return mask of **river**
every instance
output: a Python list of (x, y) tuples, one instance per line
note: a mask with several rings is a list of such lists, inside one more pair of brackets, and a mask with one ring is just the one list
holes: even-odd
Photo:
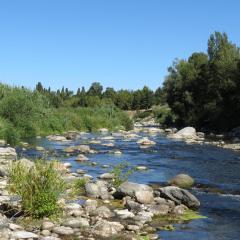
[[(195, 186), (191, 191), (199, 198), (201, 205), (199, 212), (208, 218), (202, 219), (194, 220), (184, 224), (175, 225), (176, 231), (163, 231), (159, 232), (161, 239), (172, 240), (198, 240), (202, 239), (217, 240), (229, 240), (240, 239), (240, 152), (235, 152), (209, 145), (191, 144), (187, 144), (183, 142), (170, 139), (163, 135), (159, 135), (148, 137), (158, 143), (154, 146), (146, 149), (140, 149), (135, 139), (127, 141), (121, 137), (114, 137), (114, 147), (105, 147), (98, 144), (89, 144), (91, 148), (101, 151), (96, 154), (89, 154), (88, 157), (91, 161), (97, 162), (97, 166), (90, 165), (92, 164), (76, 162), (74, 156), (69, 156), (62, 150), (68, 146), (83, 144), (95, 139), (100, 139), (104, 135), (92, 134), (84, 134), (79, 140), (68, 142), (51, 142), (44, 138), (34, 140), (35, 144), (42, 146), (50, 152), (47, 158), (51, 159), (55, 158), (61, 161), (71, 163), (73, 172), (80, 168), (84, 170), (89, 174), (95, 177), (102, 173), (110, 171), (102, 165), (108, 165), (112, 166), (126, 160), (133, 166), (143, 165), (148, 167), (148, 171), (141, 171), (135, 172), (129, 179), (138, 183), (159, 184), (159, 185), (166, 184), (169, 179), (180, 173), (186, 173), (192, 176), (196, 182)], [(18, 154), (27, 157), (36, 158), (41, 157), (41, 153), (31, 148), (24, 151), (18, 150)], [(122, 155), (116, 155), (107, 153), (107, 151), (112, 149), (118, 149), (122, 151)]]

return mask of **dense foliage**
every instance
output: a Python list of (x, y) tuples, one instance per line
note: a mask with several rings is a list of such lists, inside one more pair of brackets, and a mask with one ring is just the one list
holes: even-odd
[(240, 125), (240, 52), (238, 47), (229, 41), (227, 35), (223, 33), (216, 32), (210, 36), (208, 43), (208, 50), (207, 54), (203, 53), (194, 53), (186, 60), (176, 60), (169, 69), (169, 74), (164, 82), (163, 93), (166, 101), (176, 116), (176, 123), (180, 126), (192, 125), (200, 129), (209, 129), (219, 131), (229, 130)]
[[(68, 130), (77, 130), (94, 131), (104, 127), (110, 129), (122, 128), (128, 130), (132, 128), (132, 123), (127, 114), (117, 108), (114, 104), (110, 103), (95, 105), (83, 107), (73, 107), (68, 101), (74, 101), (74, 96), (72, 99), (64, 97), (66, 95), (58, 95), (50, 91), (45, 92), (43, 88), (39, 88), (40, 84), (37, 85), (37, 90), (32, 91), (25, 88), (14, 87), (10, 87), (6, 85), (0, 84), (0, 139), (4, 139), (9, 143), (13, 145), (17, 143), (21, 138), (32, 137), (39, 135), (45, 135), (55, 133), (61, 133)], [(65, 90), (63, 94), (67, 94)]]

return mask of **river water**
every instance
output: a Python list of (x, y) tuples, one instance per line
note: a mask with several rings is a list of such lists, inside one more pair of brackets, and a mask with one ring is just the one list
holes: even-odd
[[(86, 155), (90, 160), (96, 162), (98, 166), (93, 166), (88, 163), (81, 163), (75, 161), (76, 156), (67, 156), (63, 150), (68, 146), (85, 144), (94, 139), (101, 139), (104, 135), (90, 134), (85, 134), (78, 140), (65, 143), (55, 142), (51, 142), (44, 138), (34, 140), (38, 146), (42, 146), (49, 151), (48, 158), (71, 163), (73, 173), (77, 169), (82, 169), (94, 177), (111, 170), (103, 167), (103, 165), (110, 165), (110, 167), (123, 161), (127, 161), (133, 166), (143, 165), (148, 167), (148, 171), (139, 171), (134, 173), (129, 179), (138, 183), (146, 183), (151, 184), (156, 183), (161, 185), (166, 183), (172, 177), (180, 173), (186, 173), (192, 176), (196, 182), (196, 186), (191, 190), (201, 202), (201, 206), (198, 212), (208, 218), (195, 220), (184, 224), (175, 225), (176, 231), (163, 231), (159, 232), (161, 239), (172, 240), (197, 240), (201, 239), (218, 240), (234, 240), (240, 239), (240, 153), (208, 145), (190, 144), (166, 138), (164, 135), (160, 135), (148, 137), (158, 143), (154, 146), (146, 149), (140, 149), (135, 139), (127, 141), (121, 137), (114, 137), (114, 147), (105, 147), (98, 144), (89, 144), (92, 148), (100, 151), (99, 153)], [(30, 148), (25, 151), (17, 151), (21, 155), (30, 158), (37, 158), (41, 156), (40, 152)], [(115, 155), (106, 152), (113, 149), (118, 149), (122, 151), (122, 155)]]

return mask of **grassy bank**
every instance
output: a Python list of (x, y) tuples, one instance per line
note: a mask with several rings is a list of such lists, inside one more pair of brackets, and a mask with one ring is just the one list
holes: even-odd
[(39, 135), (46, 135), (56, 133), (61, 133), (65, 131), (72, 130), (95, 131), (100, 128), (108, 128), (111, 130), (118, 128), (131, 129), (132, 123), (127, 114), (110, 104), (99, 107), (76, 107), (78, 108), (59, 106), (61, 107), (56, 108), (49, 97), (37, 91), (32, 91), (26, 88), (12, 87), (6, 85), (0, 84), (0, 138), (5, 140), (12, 145), (16, 144), (21, 138), (32, 137)]

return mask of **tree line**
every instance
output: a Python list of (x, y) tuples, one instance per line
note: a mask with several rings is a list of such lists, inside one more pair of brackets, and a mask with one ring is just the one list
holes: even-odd
[(111, 87), (107, 87), (103, 92), (103, 86), (98, 82), (93, 83), (87, 91), (84, 87), (78, 88), (76, 93), (75, 93), (67, 88), (62, 87), (62, 90), (53, 91), (49, 88), (44, 88), (40, 81), (36, 86), (35, 90), (45, 95), (47, 95), (50, 100), (52, 105), (56, 107), (66, 106), (73, 107), (93, 107), (105, 105), (114, 105), (119, 108), (123, 110), (131, 110), (148, 109), (157, 104), (161, 102), (162, 91), (160, 87), (155, 91), (153, 91), (145, 85), (141, 90), (120, 90), (116, 91)]

